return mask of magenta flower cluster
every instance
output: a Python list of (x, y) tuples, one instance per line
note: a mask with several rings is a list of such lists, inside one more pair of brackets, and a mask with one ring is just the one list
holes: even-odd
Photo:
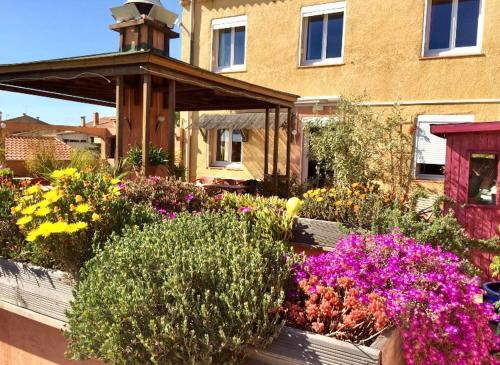
[(376, 293), (385, 299), (387, 313), (392, 323), (401, 329), (407, 365), (496, 364), (500, 363), (490, 353), (498, 348), (498, 339), (490, 328), (488, 322), (494, 315), (491, 305), (477, 303), (482, 293), (478, 285), (478, 280), (463, 274), (458, 258), (454, 255), (428, 245), (420, 244), (395, 232), (394, 234), (363, 236), (354, 234), (340, 240), (335, 252), (307, 258), (304, 264), (295, 268), (295, 279), (297, 283), (312, 276), (319, 278), (318, 285), (336, 286), (339, 278), (350, 278), (360, 292), (361, 300), (368, 303), (368, 293)]

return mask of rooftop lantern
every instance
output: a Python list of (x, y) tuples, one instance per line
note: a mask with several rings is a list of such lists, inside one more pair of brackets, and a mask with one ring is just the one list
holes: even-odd
[(109, 28), (120, 33), (119, 52), (140, 51), (151, 51), (165, 56), (169, 56), (169, 44), (171, 39), (179, 38), (179, 33), (172, 31), (178, 15), (164, 8), (160, 0), (128, 0), (124, 5), (112, 8), (111, 9), (112, 14), (116, 22)]

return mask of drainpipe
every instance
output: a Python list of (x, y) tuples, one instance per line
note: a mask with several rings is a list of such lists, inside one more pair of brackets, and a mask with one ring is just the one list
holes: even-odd
[(194, 66), (194, 30), (195, 28), (194, 23), (195, 15), (194, 17), (195, 8), (194, 4), (195, 0), (191, 0), (190, 3), (190, 29), (189, 33), (190, 37), (190, 52), (189, 63)]

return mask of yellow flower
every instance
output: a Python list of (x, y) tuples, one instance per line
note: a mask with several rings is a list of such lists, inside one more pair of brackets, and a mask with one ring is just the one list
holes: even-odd
[(39, 206), (35, 204), (27, 207), (20, 212), (24, 215), (29, 215), (33, 214), (38, 207)]
[(351, 206), (353, 204), (352, 200), (348, 200), (347, 203), (348, 206)]
[(120, 196), (121, 194), (120, 189), (118, 187), (114, 187), (112, 190), (112, 194), (115, 196)]
[(303, 194), (304, 199), (305, 198), (308, 198), (309, 196), (309, 195), (307, 192)]
[(316, 198), (316, 202), (323, 202), (324, 200), (325, 199), (321, 197), (317, 197), (319, 198)]
[(361, 185), (358, 183), (353, 183), (352, 186), (354, 188), (358, 187), (359, 186)]
[(116, 185), (120, 183), (120, 179), (115, 179), (117, 178), (113, 179), (112, 178), (111, 183), (112, 185)]
[(51, 190), (43, 195), (43, 198), (47, 200), (52, 203), (57, 201), (61, 198), (56, 190)]
[(64, 176), (65, 175), (63, 170), (56, 170), (52, 172), (51, 177), (57, 179), (58, 179)]
[(51, 229), (51, 233), (64, 233), (67, 228), (68, 224), (66, 222), (62, 222), (60, 221), (56, 223), (53, 223)]
[(80, 230), (77, 226), (76, 224), (68, 224), (68, 226), (66, 228), (65, 233), (74, 233)]
[(37, 236), (42, 236), (47, 237), (52, 233), (52, 229), (53, 223), (49, 222), (45, 222), (41, 224), (40, 225), (36, 230)]
[(65, 174), (65, 175), (70, 176), (75, 175), (77, 173), (77, 169), (75, 168), (68, 168), (64, 170), (63, 170)]
[(78, 228), (80, 229), (84, 229), (88, 227), (88, 224), (86, 222), (82, 222), (80, 221), (75, 223)]
[(303, 203), (299, 198), (295, 197), (293, 197), (288, 200), (286, 204), (287, 211), (287, 215), (290, 217), (296, 216), (298, 213)]
[(21, 217), (16, 223), (17, 225), (22, 226), (27, 224), (31, 222), (34, 219), (30, 216), (23, 216), (25, 217)]
[(38, 209), (35, 214), (36, 216), (43, 217), (51, 213), (51, 209), (48, 207), (43, 207)]
[(39, 192), (41, 190), (39, 185), (38, 184), (33, 186), (32, 186), (26, 189), (26, 193), (30, 195), (35, 194)]
[(18, 205), (14, 207), (10, 210), (13, 211), (15, 213), (19, 212), (20, 210), (21, 212), (22, 206), (23, 205)]
[(76, 203), (82, 203), (84, 200), (82, 196), (80, 195), (76, 195), (75, 198)]
[(26, 237), (26, 241), (31, 242), (35, 241), (40, 235), (40, 233), (39, 229), (35, 229), (31, 231), (30, 231)]
[(356, 214), (359, 213), (359, 212), (361, 208), (359, 205), (354, 205), (353, 209)]
[(52, 203), (48, 200), (44, 200), (39, 203), (38, 204), (39, 207), (43, 208), (47, 207)]
[(82, 204), (78, 204), (80, 205), (76, 206), (75, 211), (78, 213), (86, 213), (90, 210), (90, 206), (88, 204), (84, 203)]
[(339, 200), (335, 202), (336, 207), (337, 206), (341, 206), (343, 203), (343, 201), (341, 200)]
[(99, 214), (95, 213), (93, 213), (92, 218), (93, 221), (99, 221), (101, 218)]
[(320, 193), (325, 193), (327, 190), (324, 188), (323, 187), (320, 191), (322, 192)]
[(24, 202), (26, 202), (33, 199), (33, 196), (31, 195), (28, 195), (21, 197), (21, 201)]

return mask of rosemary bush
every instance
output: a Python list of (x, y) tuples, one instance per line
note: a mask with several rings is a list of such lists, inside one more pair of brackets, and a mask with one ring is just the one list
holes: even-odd
[(233, 215), (207, 214), (201, 215), (180, 214), (177, 218), (164, 223), (148, 226), (141, 232), (128, 231), (121, 237), (116, 236), (87, 264), (83, 280), (78, 287), (69, 317), (69, 356), (73, 359), (97, 358), (113, 364), (214, 365), (241, 364), (249, 347), (259, 348), (268, 344), (283, 326), (277, 311), (284, 297), (283, 290), (291, 272), (292, 261), (285, 243), (263, 238), (258, 224), (251, 227)]

